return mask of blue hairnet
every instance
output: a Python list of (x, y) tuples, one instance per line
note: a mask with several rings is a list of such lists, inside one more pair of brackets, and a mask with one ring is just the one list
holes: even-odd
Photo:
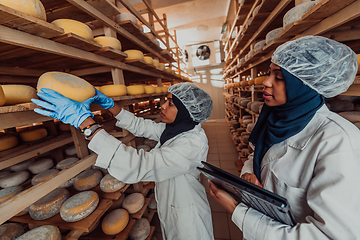
[(289, 41), (279, 46), (273, 54), (271, 61), (301, 80), (305, 84), (327, 98), (333, 97), (346, 91), (353, 82), (355, 78), (358, 67), (357, 61), (357, 57), (354, 51), (347, 46), (334, 40), (319, 36), (305, 36), (292, 41)]
[(195, 84), (187, 82), (183, 82), (185, 83), (180, 83), (169, 87), (168, 91), (177, 97), (183, 104), (188, 111), (192, 119), (196, 122), (203, 123), (209, 118), (212, 111), (212, 100), (210, 96), (204, 91), (196, 86)]

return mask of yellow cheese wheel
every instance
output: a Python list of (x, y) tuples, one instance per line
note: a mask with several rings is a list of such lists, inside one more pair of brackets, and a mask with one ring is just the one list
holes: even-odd
[(95, 90), (93, 86), (89, 83), (83, 79), (73, 75), (65, 73), (59, 72), (48, 72), (41, 75), (38, 81), (37, 86), (37, 90), (41, 92), (41, 88), (48, 88), (58, 92), (64, 96), (73, 100), (77, 101), (82, 102), (94, 96), (95, 94)]
[(357, 58), (358, 66), (357, 74), (360, 74), (360, 54), (357, 54)]
[(142, 85), (129, 85), (131, 86), (127, 86), (127, 91), (128, 95), (135, 95), (144, 94), (145, 92), (144, 86)]
[(250, 79), (248, 82), (249, 87), (250, 86), (254, 85), (254, 79)]
[(12, 136), (4, 135), (5, 136), (0, 136), (0, 151), (3, 151), (14, 147), (18, 145), (19, 142), (16, 136)]
[(61, 240), (62, 238), (60, 230), (55, 226), (51, 225), (45, 225), (33, 229), (23, 234), (15, 240)]
[(11, 8), (26, 14), (39, 19), (46, 21), (46, 12), (44, 7), (40, 0), (20, 0), (22, 1), (16, 0), (0, 0), (0, 4), (4, 5)]
[(39, 173), (47, 170), (53, 167), (54, 165), (53, 160), (50, 158), (42, 158), (32, 163), (28, 166), (28, 170), (34, 174), (38, 174)]
[(241, 87), (245, 87), (248, 86), (248, 81), (244, 80), (245, 81), (241, 81), (240, 84)]
[(73, 184), (74, 188), (79, 191), (83, 191), (88, 190), (98, 185), (100, 182), (103, 176), (101, 171), (96, 169), (88, 169), (84, 171), (76, 176), (74, 181)]
[(110, 193), (115, 192), (119, 190), (125, 186), (125, 183), (121, 182), (123, 181), (120, 181), (109, 174), (107, 174), (101, 179), (100, 184), (100, 188), (103, 192)]
[(149, 56), (144, 56), (144, 61), (147, 63), (152, 65), (153, 63), (153, 58)]
[(261, 76), (254, 79), (255, 86), (256, 85), (262, 85), (263, 81), (268, 77), (266, 76)]
[(0, 86), (0, 106), (3, 106), (5, 103), (5, 97), (3, 89), (1, 85)]
[(162, 87), (155, 87), (155, 92), (158, 93), (162, 93)]
[(129, 56), (126, 58), (124, 59), (126, 60), (130, 60), (135, 59), (144, 60), (144, 56), (142, 52), (138, 50), (127, 50), (123, 52), (125, 53)]
[[(5, 188), (1, 190), (0, 191), (0, 204), (8, 200), (13, 197), (17, 194), (23, 190), (24, 189), (20, 186), (14, 186), (12, 187)], [(0, 235), (1, 237), (1, 233)]]
[(168, 67), (165, 67), (165, 71), (169, 73), (172, 73), (172, 69)]
[(24, 85), (2, 85), (2, 89), (5, 97), (5, 105), (9, 105), (32, 102), (31, 101), (32, 98), (38, 98), (37, 95), (36, 89), (30, 86)]
[(145, 200), (144, 196), (140, 193), (133, 193), (125, 197), (124, 201), (123, 199), (122, 207), (128, 211), (130, 213), (128, 214), (133, 214), (137, 212), (144, 206)]
[(165, 70), (165, 64), (163, 63), (159, 63), (159, 68), (163, 70)]
[(29, 177), (30, 175), (28, 171), (16, 171), (18, 172), (11, 173), (1, 178), (0, 179), (0, 187), (3, 188), (13, 187), (14, 186), (18, 186), (25, 182)]
[(90, 215), (96, 208), (99, 202), (99, 197), (97, 193), (93, 191), (85, 191), (77, 194), (76, 194), (65, 201), (63, 205), (61, 206), (60, 211), (60, 215), (63, 220), (67, 222), (75, 222), (83, 219)]
[(157, 67), (161, 66), (160, 65), (159, 60), (154, 58), (153, 61), (153, 65)]
[(121, 232), (123, 230), (124, 230), (127, 225), (129, 221), (129, 213), (124, 209), (115, 209), (106, 215), (102, 222), (102, 229), (105, 234), (110, 235), (114, 235)]
[(29, 206), (29, 215), (35, 220), (44, 220), (50, 218), (54, 216), (58, 213), (60, 212), (61, 205), (70, 197), (70, 195), (69, 191), (63, 188), (58, 188), (49, 193), (34, 203)]
[(35, 185), (39, 183), (47, 181), (54, 177), (59, 171), (58, 169), (51, 169), (41, 172), (33, 177), (31, 181), (32, 185)]
[(93, 34), (93, 33), (90, 27), (83, 23), (75, 20), (69, 19), (59, 19), (55, 20), (51, 23), (61, 28), (63, 28), (65, 33), (73, 33), (88, 40), (90, 40), (92, 41), (94, 37)]
[(0, 226), (0, 239), (3, 240), (8, 240), (15, 239), (24, 233), (24, 227), (17, 223), (6, 223), (1, 225)]
[(123, 96), (127, 94), (127, 87), (124, 85), (118, 84), (114, 84), (116, 85), (105, 85), (100, 87), (100, 91), (106, 95), (106, 96), (111, 97), (119, 96)]
[(146, 85), (148, 86), (144, 86), (144, 89), (146, 94), (150, 94), (155, 93), (155, 87), (154, 87), (150, 85)]
[(167, 93), (168, 91), (168, 87), (162, 86), (161, 88), (163, 93)]
[(25, 142), (29, 142), (38, 140), (46, 137), (47, 135), (47, 130), (44, 128), (40, 128), (32, 130), (21, 132), (20, 133), (20, 138)]
[(123, 49), (122, 48), (120, 41), (116, 38), (112, 37), (101, 36), (94, 38), (94, 41), (99, 44), (103, 46), (104, 47), (109, 46), (115, 49), (119, 50)]

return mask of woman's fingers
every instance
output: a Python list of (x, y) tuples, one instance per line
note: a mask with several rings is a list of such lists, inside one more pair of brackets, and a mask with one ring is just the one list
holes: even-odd
[(46, 102), (36, 99), (31, 99), (32, 102), (37, 105), (51, 111), (55, 111), (55, 109), (54, 105), (50, 104), (51, 103)]

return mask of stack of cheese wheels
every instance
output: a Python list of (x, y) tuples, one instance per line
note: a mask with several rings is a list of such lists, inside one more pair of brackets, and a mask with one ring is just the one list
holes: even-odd
[(59, 72), (48, 72), (41, 75), (38, 81), (37, 86), (37, 90), (41, 92), (41, 88), (48, 88), (58, 92), (64, 96), (73, 100), (80, 102), (82, 102), (94, 96), (95, 94), (95, 90), (93, 86), (85, 80), (73, 75), (65, 73)]
[(138, 50), (127, 50), (123, 52), (127, 54), (127, 58), (124, 59), (126, 60), (134, 60), (132, 59), (144, 60), (144, 56), (142, 52)]
[(20, 171), (27, 170), (30, 165), (31, 164), (36, 160), (34, 159), (31, 159), (24, 161), (17, 164), (11, 166), (10, 169), (12, 171)]
[(100, 91), (106, 95), (106, 96), (110, 97), (123, 96), (127, 94), (127, 87), (124, 85), (118, 84), (114, 84), (116, 85), (107, 85), (101, 86), (99, 91)]
[(76, 190), (81, 191), (89, 190), (90, 189), (98, 185), (100, 182), (103, 176), (101, 171), (96, 169), (88, 169), (84, 171), (76, 176), (74, 182), (73, 181), (73, 186)]
[(31, 181), (32, 185), (35, 185), (39, 183), (47, 181), (54, 177), (59, 171), (58, 169), (51, 169), (41, 172), (33, 177)]
[(0, 151), (2, 151), (10, 149), (18, 145), (19, 142), (17, 137), (12, 135), (2, 135), (4, 136), (0, 136)]
[(29, 206), (29, 215), (35, 220), (44, 220), (52, 217), (59, 213), (62, 205), (70, 196), (70, 194), (68, 190), (62, 188), (58, 188), (49, 193), (42, 198), (37, 201)]
[(158, 93), (162, 93), (162, 87), (155, 87), (155, 92)]
[(60, 230), (55, 226), (51, 225), (45, 225), (33, 229), (23, 234), (15, 240), (61, 240), (62, 238)]
[(286, 28), (292, 23), (296, 21), (301, 20), (302, 16), (312, 8), (315, 6), (315, 2), (313, 1), (307, 1), (296, 6), (291, 9), (284, 15), (283, 20), (283, 26), (284, 30)]
[(258, 42), (254, 45), (254, 51), (257, 52), (260, 50), (261, 50), (265, 47), (266, 43), (266, 40), (262, 40)]
[(60, 211), (60, 215), (63, 220), (67, 222), (75, 222), (83, 219), (90, 215), (96, 208), (98, 205), (99, 201), (99, 197), (97, 193), (93, 191), (85, 191), (77, 194), (76, 194), (65, 201), (61, 207)]
[(129, 221), (129, 213), (124, 209), (115, 209), (106, 215), (102, 222), (102, 229), (105, 234), (110, 235), (114, 235), (124, 230), (127, 225)]
[(148, 86), (144, 86), (144, 89), (146, 94), (150, 94), (155, 93), (155, 87), (154, 87), (150, 85), (146, 85)]
[(141, 219), (136, 220), (135, 225), (134, 223), (133, 227), (130, 232), (129, 239), (132, 240), (145, 240), (149, 235), (151, 230), (149, 221), (145, 218), (141, 218)]
[(42, 139), (46, 137), (48, 133), (46, 129), (44, 128), (36, 128), (38, 129), (29, 130), (21, 132), (20, 133), (20, 138), (25, 142), (29, 142), (38, 140)]
[(281, 27), (279, 28), (274, 29), (267, 33), (266, 38), (265, 36), (266, 44), (267, 45), (272, 41), (279, 38), (281, 33), (283, 30), (283, 28)]
[(67, 147), (65, 150), (66, 155), (71, 156), (72, 156), (77, 154), (76, 147), (74, 146), (70, 146), (71, 147)]
[(254, 79), (254, 84), (257, 85), (262, 85), (262, 83), (266, 80), (267, 76), (261, 76), (259, 77), (258, 77)]
[(20, 1), (10, 0), (0, 0), (0, 4), (4, 5), (11, 8), (26, 14), (39, 19), (46, 21), (46, 12), (44, 7), (40, 0), (24, 0)]
[(23, 190), (24, 189), (20, 186), (14, 186), (12, 187), (5, 188), (1, 190), (0, 191), (0, 204), (8, 200), (13, 197), (17, 194)]
[(110, 193), (115, 192), (119, 190), (125, 186), (125, 183), (121, 181), (120, 181), (109, 174), (107, 174), (101, 179), (100, 184), (100, 188), (103, 192)]
[(4, 105), (11, 105), (31, 102), (32, 97), (33, 98), (38, 98), (37, 95), (36, 89), (30, 86), (24, 85), (2, 85), (2, 89), (5, 97), (5, 101)]
[(120, 42), (117, 38), (104, 36), (100, 36), (95, 38), (94, 37), (94, 42), (95, 42), (103, 46), (104, 47), (108, 46), (118, 50), (121, 51), (122, 47)]
[(145, 92), (144, 86), (142, 85), (129, 85), (131, 86), (127, 86), (127, 93), (130, 95), (137, 95), (144, 94)]
[(39, 160), (38, 160), (32, 163), (28, 166), (28, 170), (34, 174), (38, 174), (39, 173), (47, 170), (53, 167), (54, 165), (53, 160), (50, 158), (44, 158)]
[(12, 173), (6, 175), (1, 178), (0, 179), (0, 187), (2, 188), (6, 188), (20, 185), (26, 181), (29, 177), (30, 175), (28, 171), (19, 171)]
[(90, 27), (83, 23), (75, 20), (69, 19), (57, 19), (52, 22), (52, 24), (64, 29), (65, 34), (68, 33), (73, 33), (88, 40), (90, 40), (92, 41), (94, 37), (93, 34), (93, 33)]
[(248, 85), (250, 86), (254, 85), (254, 79), (250, 79), (249, 81), (248, 79)]
[(159, 68), (160, 66), (159, 60), (155, 58), (153, 60), (153, 65)]
[(17, 223), (6, 223), (1, 225), (0, 226), (0, 239), (5, 240), (10, 240), (15, 239), (24, 233), (24, 227)]
[(118, 23), (124, 22), (126, 21), (130, 21), (135, 24), (137, 24), (137, 20), (136, 16), (133, 15), (133, 14), (125, 12), (118, 14), (115, 18), (115, 22)]
[(162, 86), (161, 89), (162, 87), (162, 92), (165, 93), (169, 92), (168, 91), (168, 87)]
[(145, 200), (144, 196), (140, 193), (133, 193), (129, 195), (123, 200), (122, 207), (128, 211), (130, 213), (128, 214), (133, 214), (137, 212), (144, 206)]
[(144, 56), (144, 61), (149, 64), (153, 65), (153, 58), (149, 56)]
[(5, 103), (5, 97), (3, 89), (1, 85), (0, 86), (0, 106), (3, 106)]

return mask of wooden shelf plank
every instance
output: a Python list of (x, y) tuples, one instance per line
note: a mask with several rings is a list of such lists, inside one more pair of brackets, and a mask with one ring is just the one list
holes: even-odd
[(103, 14), (109, 18), (111, 18), (121, 13), (119, 9), (111, 2), (108, 0), (87, 0), (86, 2), (88, 3), (98, 10)]
[(108, 58), (117, 60), (121, 61), (127, 57), (127, 54), (123, 52), (108, 46), (107, 46), (93, 52), (97, 54)]
[(0, 24), (26, 32), (32, 34), (42, 37), (47, 38), (51, 38), (60, 35), (64, 33), (63, 29), (56, 26), (40, 19), (30, 16), (14, 9), (8, 7), (4, 5), (0, 4)]
[(321, 20), (326, 18), (332, 15), (347, 6), (356, 1), (357, 0), (324, 0), (320, 2), (309, 11), (302, 16), (302, 20)]
[(70, 46), (81, 49), (85, 51), (97, 51), (103, 48), (102, 47), (100, 44), (99, 44), (93, 41), (91, 41), (75, 34), (73, 33), (68, 33), (52, 38), (52, 40)]
[(145, 198), (145, 202), (143, 207), (137, 212), (133, 214), (130, 214), (130, 218), (138, 219), (142, 218), (143, 215), (147, 209), (148, 203), (149, 205), (150, 198)]

